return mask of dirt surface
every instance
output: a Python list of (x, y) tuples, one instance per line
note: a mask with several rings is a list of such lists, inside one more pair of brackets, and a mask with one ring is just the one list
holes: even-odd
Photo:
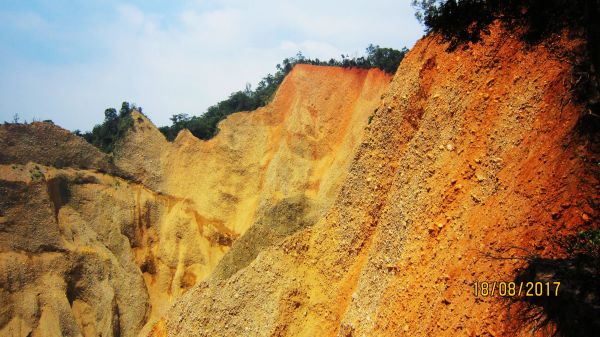
[(589, 149), (588, 139), (575, 132), (583, 108), (575, 104), (569, 89), (573, 81), (570, 64), (560, 52), (576, 50), (582, 41), (570, 40), (566, 34), (538, 46), (527, 46), (497, 25), (490, 27), (491, 34), (475, 45), (449, 53), (446, 45), (434, 36), (419, 41), (404, 60), (368, 126), (334, 204), (316, 225), (296, 231), (285, 239), (257, 254), (256, 260), (227, 278), (201, 283), (183, 295), (154, 330), (155, 335), (186, 336), (528, 336), (539, 334), (532, 325), (512, 315), (506, 301), (496, 297), (476, 298), (473, 293), (474, 281), (512, 281), (528, 254), (551, 259), (560, 255), (555, 239), (597, 224), (598, 185), (597, 158)]
[(50, 123), (35, 122), (27, 125), (21, 124), (8, 124), (0, 125), (0, 164), (26, 164), (30, 162), (57, 167), (72, 167), (86, 169), (94, 169), (122, 176), (122, 171), (118, 170), (110, 161), (109, 156), (84, 140), (68, 131)]

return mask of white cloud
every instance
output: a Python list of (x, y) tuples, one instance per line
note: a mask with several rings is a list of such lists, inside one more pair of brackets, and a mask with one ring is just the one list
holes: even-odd
[(326, 42), (308, 40), (300, 42), (295, 42), (286, 40), (286, 41), (281, 42), (280, 47), (281, 50), (286, 51), (288, 55), (293, 56), (300, 50), (305, 56), (313, 58), (319, 58), (322, 60), (327, 60), (331, 58), (335, 58), (339, 59), (341, 54), (345, 51), (342, 51), (336, 47)]
[(134, 26), (140, 26), (144, 23), (145, 19), (144, 14), (141, 10), (136, 7), (132, 5), (126, 4), (121, 4), (116, 6), (116, 9), (121, 19)]
[[(411, 46), (422, 33), (408, 4), (398, 4), (392, 1), (348, 2), (334, 5), (311, 0), (296, 4), (272, 0), (254, 2), (226, 1), (190, 3), (174, 15), (145, 11), (131, 4), (120, 4), (113, 8), (114, 16), (108, 21), (91, 21), (78, 32), (82, 48), (94, 48), (93, 57), (78, 62), (52, 63), (28, 59), (2, 59), (0, 66), (0, 120), (10, 120), (15, 111), (26, 118), (49, 118), (67, 128), (90, 129), (94, 123), (101, 122), (103, 109), (110, 106), (118, 107), (121, 101), (128, 100), (139, 104), (157, 125), (167, 125), (169, 116), (176, 113), (198, 114), (233, 91), (243, 89), (245, 82), (255, 84), (284, 58), (295, 55), (300, 49), (307, 57), (326, 59), (344, 54), (362, 53), (369, 43), (399, 48), (405, 45)], [(26, 26), (38, 29), (45, 24), (42, 17), (33, 15)]]

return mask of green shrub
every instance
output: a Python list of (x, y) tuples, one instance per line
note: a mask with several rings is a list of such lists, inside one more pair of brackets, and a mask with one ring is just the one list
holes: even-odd
[(104, 115), (105, 115), (104, 122), (95, 126), (94, 127), (91, 132), (86, 132), (82, 134), (79, 130), (75, 130), (74, 134), (81, 136), (87, 141), (101, 150), (107, 153), (111, 153), (119, 140), (123, 138), (127, 131), (133, 124), (133, 120), (130, 113), (135, 109), (137, 109), (136, 106), (124, 101), (118, 114), (115, 108), (109, 108), (105, 110)]
[(575, 235), (568, 236), (563, 242), (562, 245), (567, 253), (571, 256), (582, 255), (588, 256), (594, 258), (600, 262), (600, 229), (590, 229), (588, 230), (581, 231)]

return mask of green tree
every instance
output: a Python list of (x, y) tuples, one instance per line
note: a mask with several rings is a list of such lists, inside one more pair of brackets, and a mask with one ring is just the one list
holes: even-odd
[(86, 132), (82, 134), (78, 129), (73, 133), (80, 136), (87, 141), (105, 152), (109, 153), (113, 151), (115, 146), (119, 140), (123, 138), (127, 131), (133, 124), (133, 119), (131, 118), (132, 106), (127, 102), (123, 102), (118, 115), (115, 108), (107, 108), (104, 112), (104, 119), (103, 123), (94, 126), (91, 132)]
[(382, 48), (377, 45), (370, 44), (366, 49), (367, 55), (367, 59), (359, 58), (358, 60), (362, 65), (363, 63), (369, 67), (376, 67), (386, 72), (391, 73), (395, 73), (400, 63), (407, 53), (409, 51), (406, 47), (401, 50), (397, 50), (390, 48)]
[(117, 119), (118, 117), (116, 110), (117, 109), (111, 108), (107, 108), (104, 113), (105, 115), (105, 121), (109, 121), (109, 122)]

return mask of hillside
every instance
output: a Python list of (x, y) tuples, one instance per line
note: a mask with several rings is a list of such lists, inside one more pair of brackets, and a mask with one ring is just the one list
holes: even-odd
[(575, 104), (568, 85), (573, 82), (571, 64), (556, 51), (575, 51), (583, 41), (571, 40), (566, 33), (548, 45), (527, 46), (496, 23), (480, 43), (449, 53), (446, 44), (433, 35), (420, 40), (404, 59), (365, 132), (333, 205), (314, 226), (295, 232), (281, 242), (261, 252), (251, 264), (231, 276), (199, 284), (183, 295), (154, 330), (154, 336), (501, 336), (528, 336), (536, 326), (515, 314), (522, 305), (494, 297), (474, 297), (472, 284), (477, 281), (513, 281), (519, 267), (526, 267), (528, 254), (550, 259), (561, 257), (555, 239), (589, 226), (597, 226), (598, 182), (597, 154), (589, 152), (592, 145), (576, 129), (583, 108)]
[(26, 164), (30, 161), (34, 161), (40, 164), (58, 167), (71, 167), (84, 169), (93, 168), (116, 175), (123, 174), (110, 161), (107, 155), (70, 132), (48, 123), (35, 122), (29, 125), (15, 124), (4, 124), (0, 129), (0, 144), (2, 148), (0, 155), (0, 164)]
[[(579, 81), (571, 56), (578, 53), (586, 42), (567, 30), (538, 44), (528, 44), (496, 21), (478, 42), (448, 48), (450, 43), (433, 33), (418, 41), (404, 59), (393, 78), (380, 70), (296, 65), (283, 81), (271, 103), (252, 112), (233, 113), (219, 124), (219, 134), (204, 142), (183, 129), (171, 143), (143, 113), (132, 111), (132, 126), (108, 156), (66, 130), (48, 123), (0, 124), (0, 336), (518, 336), (540, 336), (558, 331), (567, 336), (584, 334), (566, 328), (583, 325), (600, 330), (597, 278), (587, 284), (572, 275), (598, 274), (598, 266), (566, 254), (560, 243), (567, 235), (598, 228), (600, 176), (597, 135), (583, 132), (589, 113), (573, 92)], [(474, 283), (515, 280), (562, 281), (558, 300), (474, 295)]]
[[(219, 273), (227, 276), (251, 262), (261, 248), (274, 244), (287, 233), (313, 224), (330, 205), (340, 187), (370, 116), (391, 78), (379, 70), (362, 70), (302, 65), (296, 67), (285, 79), (272, 103), (254, 112), (233, 114), (220, 124), (220, 134), (209, 141), (200, 141), (184, 130), (171, 144), (144, 115), (133, 111), (133, 125), (110, 158), (75, 136), (55, 126), (42, 123), (0, 126), (3, 153), (0, 174), (1, 195), (0, 268), (2, 275), (2, 310), (0, 314), (0, 336), (26, 335), (75, 336), (115, 335), (132, 336), (145, 332), (182, 293), (208, 276), (237, 239), (251, 227), (262, 228), (259, 245), (253, 245), (249, 252), (240, 244), (233, 262), (221, 268)], [(278, 223), (282, 219), (294, 219), (294, 226)]]

